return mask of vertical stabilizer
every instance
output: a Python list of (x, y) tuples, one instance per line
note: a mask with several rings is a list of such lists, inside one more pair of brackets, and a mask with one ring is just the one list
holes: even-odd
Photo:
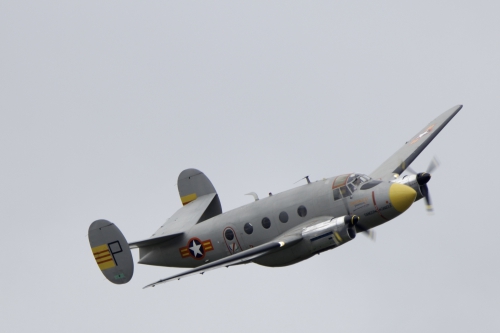
[(206, 176), (204, 173), (196, 169), (186, 169), (179, 174), (178, 181), (178, 189), (181, 201), (183, 205), (185, 205), (199, 197), (208, 194), (216, 193), (216, 191), (210, 180)]
[(196, 169), (186, 169), (179, 174), (178, 181), (178, 189), (181, 201), (184, 206), (191, 202), (196, 200), (198, 198), (208, 194), (216, 194), (214, 198), (200, 220), (197, 222), (201, 222), (222, 213), (222, 209), (220, 201), (216, 191), (210, 180), (208, 178), (204, 173)]

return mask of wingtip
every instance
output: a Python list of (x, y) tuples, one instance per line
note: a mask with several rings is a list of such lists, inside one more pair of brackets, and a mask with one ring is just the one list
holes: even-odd
[(142, 289), (146, 289), (151, 287), (155, 287), (155, 286), (157, 283), (158, 282), (154, 283), (144, 286)]
[(453, 116), (457, 114), (463, 107), (462, 103), (457, 105), (447, 110), (444, 114), (452, 114)]

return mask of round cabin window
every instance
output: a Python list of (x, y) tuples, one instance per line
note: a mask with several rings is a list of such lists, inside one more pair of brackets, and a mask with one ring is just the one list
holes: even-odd
[(266, 217), (262, 219), (262, 225), (265, 229), (269, 229), (271, 225), (271, 222), (269, 218)]
[(283, 223), (284, 223), (288, 222), (289, 216), (288, 218), (288, 214), (284, 211), (279, 214), (279, 220)]
[(307, 214), (307, 210), (305, 206), (302, 205), (298, 207), (297, 212), (300, 217), (305, 217)]
[(248, 223), (247, 222), (244, 226), (244, 229), (245, 233), (250, 234), (254, 233), (253, 232), (253, 228), (252, 224)]
[(230, 241), (234, 239), (234, 232), (230, 229), (226, 229), (225, 234), (225, 238)]

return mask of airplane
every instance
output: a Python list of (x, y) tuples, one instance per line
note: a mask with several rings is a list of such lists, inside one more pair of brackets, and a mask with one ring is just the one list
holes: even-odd
[(182, 206), (150, 238), (129, 243), (115, 224), (103, 219), (94, 221), (89, 227), (88, 236), (91, 249), (98, 266), (106, 278), (114, 284), (126, 284), (133, 277), (134, 266), (131, 249), (139, 249), (139, 264), (191, 268), (186, 271), (149, 284), (145, 288), (197, 274), (223, 267), (251, 263), (272, 267), (292, 265), (325, 251), (334, 249), (354, 239), (359, 232), (370, 234), (374, 228), (395, 218), (405, 212), (414, 202), (424, 198), (428, 212), (433, 211), (427, 184), (437, 164), (434, 160), (426, 171), (403, 176), (402, 174), (426, 147), (461, 109), (463, 105), (458, 105), (443, 113), (427, 125), (369, 175), (358, 173), (348, 173), (312, 182), (306, 177), (307, 183), (278, 194), (273, 194), (261, 199), (253, 192), (254, 202), (223, 213), (219, 197), (213, 185), (204, 173), (196, 169), (187, 169), (180, 173), (177, 184)]

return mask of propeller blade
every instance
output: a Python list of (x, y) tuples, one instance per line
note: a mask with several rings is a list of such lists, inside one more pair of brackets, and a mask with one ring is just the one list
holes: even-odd
[(435, 156), (431, 161), (426, 171), (426, 173), (431, 174), (439, 165), (439, 163)]
[(406, 169), (406, 171), (410, 172), (410, 173), (415, 175), (418, 173), (410, 167), (408, 166)]
[(427, 185), (422, 185), (420, 188), (425, 201), (427, 211), (429, 212), (427, 213), (431, 213), (433, 212), (433, 208), (431, 203), (429, 191)]
[(365, 236), (369, 237), (372, 241), (375, 241), (376, 236), (375, 231), (371, 230), (369, 230), (359, 224), (356, 224), (355, 229), (356, 227), (357, 232), (362, 232)]
[(374, 241), (376, 240), (376, 236), (375, 231), (371, 230), (369, 230), (361, 232), (368, 237), (373, 241)]
[(406, 170), (416, 175), (416, 180), (420, 188), (421, 193), (424, 198), (427, 212), (428, 211), (429, 215), (433, 214), (433, 208), (430, 197), (429, 190), (427, 184), (431, 178), (431, 173), (438, 168), (440, 164), (436, 157), (433, 157), (426, 171), (426, 172), (417, 173), (409, 167), (406, 168)]

